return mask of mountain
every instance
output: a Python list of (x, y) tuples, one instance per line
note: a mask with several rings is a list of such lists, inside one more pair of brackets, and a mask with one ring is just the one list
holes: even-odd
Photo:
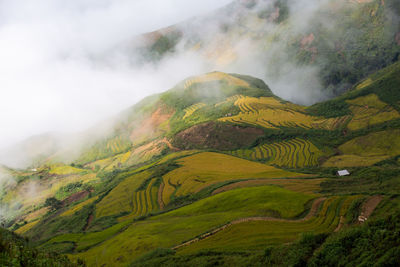
[[(141, 53), (142, 57), (130, 57), (133, 65), (160, 64), (170, 57), (195, 51), (214, 68), (222, 70), (189, 77), (162, 93), (150, 96), (107, 120), (81, 133), (67, 134), (51, 133), (34, 137), (10, 149), (4, 156), (10, 162), (24, 154), (28, 167), (0, 166), (0, 222), (6, 230), (0, 229), (0, 255), (6, 266), (18, 261), (21, 266), (34, 258), (49, 265), (86, 264), (90, 266), (255, 266), (398, 266), (400, 257), (399, 219), (400, 209), (400, 83), (399, 3), (395, 0), (341, 1), (243, 1), (233, 3), (211, 14), (141, 36), (129, 38), (122, 46), (133, 54)], [(244, 75), (241, 70), (251, 70), (259, 76)]]
[[(150, 65), (158, 66), (172, 58), (181, 57), (186, 59), (185, 65), (190, 66), (193, 55), (210, 69), (251, 75), (263, 79), (273, 90), (274, 94), (292, 102), (309, 105), (340, 95), (374, 72), (394, 63), (399, 59), (400, 49), (400, 6), (397, 0), (382, 0), (360, 1), (354, 0), (322, 1), (260, 0), (244, 1), (238, 0), (209, 14), (201, 16), (149, 33), (138, 36), (129, 36), (114, 49), (93, 57), (94, 62), (109, 65), (116, 53), (127, 55), (126, 59), (131, 65), (141, 68)], [(0, 153), (0, 162), (17, 167), (25, 167), (32, 162), (42, 164), (44, 159), (55, 158), (69, 164), (83, 145), (90, 145), (98, 139), (98, 132), (101, 137), (106, 130), (95, 127), (87, 132), (80, 134), (61, 135), (52, 133), (36, 137), (11, 147), (4, 153)], [(122, 139), (122, 150), (127, 149), (128, 137)], [(108, 123), (108, 128), (113, 128), (113, 123)], [(112, 117), (110, 121), (119, 120)], [(92, 152), (102, 154), (102, 151)], [(57, 157), (61, 153), (63, 157)]]
[[(349, 89), (356, 83), (370, 74), (397, 61), (400, 53), (400, 34), (399, 27), (400, 3), (395, 0), (378, 0), (364, 1), (350, 0), (328, 1), (255, 0), (253, 1), (235, 1), (211, 14), (189, 20), (142, 36), (136, 37), (121, 45), (133, 54), (143, 55), (136, 60), (140, 64), (159, 62), (171, 56), (194, 52), (201, 57), (215, 69), (240, 72), (263, 78), (279, 95), (287, 99), (292, 97), (296, 102), (309, 104), (330, 96), (337, 96)], [(293, 87), (290, 94), (284, 92), (288, 86)], [(292, 83), (288, 81), (288, 77), (297, 81)], [(326, 95), (318, 94), (322, 89)]]
[[(397, 62), (361, 80), (348, 92), (336, 98), (307, 107), (291, 103), (276, 96), (262, 80), (244, 75), (215, 72), (188, 78), (162, 94), (149, 97), (115, 117), (113, 131), (94, 143), (85, 147), (79, 157), (69, 165), (49, 160), (38, 168), (25, 170), (3, 169), (16, 181), (8, 184), (1, 196), (1, 203), (14, 211), (16, 215), (6, 222), (6, 226), (29, 239), (41, 249), (64, 253), (73, 259), (82, 258), (89, 266), (104, 265), (158, 266), (164, 264), (181, 266), (196, 265), (257, 265), (265, 263), (271, 265), (313, 264), (321, 266), (333, 261), (331, 255), (332, 251), (355, 264), (369, 261), (398, 263), (398, 250), (388, 250), (399, 245), (399, 240), (391, 237), (395, 234), (399, 208), (400, 146), (400, 109), (400, 63)], [(336, 174), (339, 169), (347, 169), (351, 176), (338, 178)], [(381, 239), (371, 234), (371, 230), (384, 233)], [(365, 245), (367, 241), (381, 244), (377, 248)]]

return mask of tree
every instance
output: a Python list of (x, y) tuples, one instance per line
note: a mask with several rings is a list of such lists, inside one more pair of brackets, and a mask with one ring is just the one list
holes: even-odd
[(58, 201), (55, 197), (49, 197), (51, 198), (47, 198), (45, 202), (45, 206), (51, 207), (49, 208), (51, 209), (49, 210), (54, 211), (62, 207), (62, 203), (59, 199)]

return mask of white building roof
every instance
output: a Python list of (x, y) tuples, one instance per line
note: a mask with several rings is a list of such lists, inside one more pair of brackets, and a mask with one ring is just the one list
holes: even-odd
[(338, 170), (338, 175), (341, 176), (345, 176), (350, 175), (349, 171), (347, 170), (340, 170), (339, 172)]

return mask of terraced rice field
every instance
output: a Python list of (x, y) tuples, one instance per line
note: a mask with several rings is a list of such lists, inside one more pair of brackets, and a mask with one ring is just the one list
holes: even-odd
[(343, 155), (334, 156), (326, 161), (323, 166), (328, 167), (334, 166), (341, 167), (364, 166), (368, 166), (396, 155), (400, 154), (400, 130), (387, 130), (389, 131), (384, 131), (372, 133), (365, 136), (355, 138), (340, 146), (339, 149), (343, 154)]
[(15, 229), (15, 233), (20, 234), (18, 235), (22, 235), (31, 229), (38, 223), (39, 223), (40, 220), (35, 220), (37, 221), (33, 221), (28, 223), (21, 227), (16, 230)]
[(96, 165), (97, 167), (98, 165), (100, 170), (105, 170), (110, 171), (116, 167), (120, 167), (122, 165), (127, 162), (131, 155), (131, 151), (128, 151), (128, 152), (120, 154), (115, 156), (100, 160), (98, 160), (86, 165), (88, 167), (94, 170), (96, 169)]
[(140, 146), (134, 149), (131, 153), (129, 158), (126, 163), (128, 165), (133, 165), (145, 162), (150, 161), (153, 157), (158, 156), (166, 149), (171, 146), (169, 142), (165, 138), (160, 140), (156, 140), (147, 144)]
[(91, 204), (98, 199), (98, 196), (97, 196), (90, 198), (82, 202), (77, 204), (61, 214), (59, 215), (62, 216), (70, 216), (74, 214), (80, 210), (87, 205)]
[(91, 232), (83, 234), (82, 233), (70, 234), (65, 234), (57, 236), (51, 239), (43, 245), (44, 247), (53, 246), (60, 243), (73, 243), (75, 248), (77, 252), (85, 250), (108, 239), (122, 231), (125, 227), (132, 222), (127, 221), (127, 222), (120, 223), (104, 230), (99, 232)]
[(257, 220), (247, 221), (245, 220), (241, 223), (234, 224), (205, 239), (199, 241), (179, 249), (177, 253), (184, 254), (188, 254), (204, 250), (227, 251), (238, 251), (263, 250), (266, 246), (292, 242), (299, 238), (300, 234), (305, 232), (322, 233), (333, 232), (340, 225), (341, 217), (345, 216), (351, 203), (360, 196), (344, 196), (342, 197), (332, 197), (326, 200), (323, 205), (317, 216), (304, 220)]
[(158, 179), (154, 178), (150, 182), (147, 188), (143, 190), (135, 192), (134, 203), (132, 212), (129, 215), (119, 218), (119, 221), (124, 221), (130, 219), (135, 218), (146, 215), (152, 212), (158, 211), (160, 208), (158, 202), (158, 191), (159, 187), (154, 185)]
[(120, 137), (122, 136), (118, 136), (113, 138), (97, 143), (89, 149), (82, 154), (78, 161), (78, 162), (83, 163), (89, 163), (101, 159), (107, 158), (111, 156), (125, 152), (131, 147), (131, 142), (126, 138)]
[(133, 175), (127, 178), (123, 181), (105, 196), (100, 202), (96, 204), (96, 217), (99, 218), (101, 217), (119, 214), (123, 212), (132, 212), (135, 208), (134, 204), (137, 198), (136, 189), (152, 174), (148, 170), (140, 173)]
[(51, 165), (50, 168), (49, 172), (50, 174), (61, 175), (66, 175), (77, 174), (87, 171), (85, 170), (80, 169), (67, 165), (62, 164), (58, 164), (56, 165)]
[(249, 87), (250, 85), (245, 81), (238, 78), (225, 73), (219, 72), (213, 72), (204, 75), (189, 79), (185, 81), (184, 86), (185, 89), (190, 87), (195, 84), (216, 81), (220, 81), (222, 80), (228, 82), (229, 85), (234, 85), (238, 86)]
[(191, 116), (195, 111), (205, 106), (207, 104), (203, 103), (199, 103), (195, 104), (185, 109), (184, 108), (185, 116), (184, 114), (183, 119), (187, 119), (186, 118)]
[(283, 102), (273, 97), (262, 97), (258, 98), (241, 96), (237, 96), (234, 103), (241, 111), (238, 115), (222, 118), (219, 120), (239, 124), (245, 124), (255, 126), (260, 126), (266, 128), (275, 128), (282, 127), (293, 128), (298, 127), (307, 129), (311, 128), (333, 130), (342, 127), (347, 123), (351, 116), (345, 116), (337, 118), (327, 118), (316, 117), (305, 114), (305, 108), (301, 106), (290, 103)]
[(341, 117), (333, 118), (318, 120), (313, 123), (312, 124), (312, 128), (318, 129), (322, 129), (333, 130), (343, 127), (347, 124), (351, 117), (352, 116), (343, 116)]
[(400, 114), (392, 107), (379, 99), (377, 95), (372, 94), (354, 99), (345, 101), (350, 105), (350, 109), (353, 114), (353, 119), (349, 122), (348, 127), (351, 130), (357, 130), (376, 124), (395, 119), (399, 118)]
[(309, 195), (290, 191), (276, 186), (262, 186), (260, 187), (235, 189), (204, 199), (192, 204), (170, 212), (132, 223), (125, 231), (80, 254), (73, 255), (79, 257), (84, 257), (89, 265), (95, 265), (98, 263), (111, 264), (115, 266), (120, 266), (125, 265), (141, 255), (158, 247), (162, 247), (166, 248), (175, 246), (198, 235), (237, 219), (255, 216), (266, 216), (279, 215), (283, 218), (291, 218), (303, 212), (306, 203), (315, 197)]
[(183, 196), (189, 194), (195, 193), (213, 184), (225, 181), (238, 180), (236, 179), (264, 178), (303, 177), (304, 175), (278, 169), (274, 167), (259, 163), (254, 162), (223, 154), (208, 152), (204, 152), (178, 160), (177, 163), (183, 166), (170, 172), (163, 176), (164, 188), (162, 194), (162, 201), (167, 205), (173, 196)]
[(108, 141), (106, 146), (109, 151), (110, 151), (114, 154), (119, 153), (127, 149), (130, 145), (130, 143), (126, 140), (125, 140), (120, 137), (117, 137)]
[(266, 185), (277, 185), (289, 190), (296, 192), (317, 195), (320, 190), (320, 184), (327, 179), (322, 178), (316, 179), (303, 179), (295, 178), (293, 179), (287, 178), (283, 179), (262, 179), (246, 180), (240, 181), (223, 186), (213, 191), (212, 195), (220, 193), (238, 188), (251, 187)]
[(96, 205), (96, 217), (99, 218), (106, 216), (122, 214), (124, 212), (129, 212), (129, 215), (122, 217), (120, 221), (132, 218), (143, 216), (155, 211), (159, 210), (158, 199), (158, 190), (159, 186), (157, 183), (157, 178), (152, 179), (144, 190), (138, 190), (141, 184), (149, 177), (151, 173), (146, 171), (127, 178), (116, 187)]
[(232, 151), (231, 154), (238, 157), (254, 160), (261, 160), (266, 162), (269, 164), (274, 164), (280, 166), (284, 166), (294, 168), (299, 168), (309, 166), (314, 166), (318, 165), (318, 161), (319, 157), (323, 154), (318, 148), (309, 141), (298, 138), (269, 144), (264, 144), (256, 147), (253, 149)]
[[(312, 123), (316, 120), (314, 117), (298, 112), (288, 109), (270, 108), (268, 109), (260, 109), (255, 112), (251, 111), (241, 112), (237, 115), (229, 117), (220, 118), (219, 121), (229, 122), (237, 124), (249, 125), (262, 127), (267, 128), (289, 127), (291, 128), (295, 127), (299, 127), (308, 129), (312, 127)], [(242, 107), (243, 109), (250, 110), (250, 106), (246, 107), (247, 108)]]

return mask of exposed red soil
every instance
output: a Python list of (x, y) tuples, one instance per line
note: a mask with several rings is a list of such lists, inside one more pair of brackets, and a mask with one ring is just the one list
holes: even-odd
[(89, 227), (94, 218), (94, 215), (92, 214), (90, 214), (87, 220), (87, 222), (84, 228), (84, 231), (86, 231)]
[(165, 206), (163, 200), (162, 201), (162, 196), (164, 188), (164, 186), (165, 186), (163, 182), (160, 185), (158, 192), (158, 203), (161, 211), (162, 210), (163, 210)]
[(195, 238), (172, 248), (174, 250), (176, 250), (182, 247), (184, 247), (199, 241), (207, 238), (225, 229), (230, 226), (237, 224), (253, 221), (273, 221), (292, 222), (296, 221), (298, 222), (307, 220), (316, 215), (320, 206), (326, 198), (319, 198), (314, 201), (310, 210), (308, 214), (303, 218), (296, 220), (284, 219), (269, 217), (251, 217), (239, 219), (231, 222), (204, 234), (199, 237)]
[(191, 127), (177, 134), (172, 141), (172, 145), (181, 149), (205, 149), (210, 148), (222, 150), (232, 150), (251, 145), (256, 139), (264, 135), (263, 130), (257, 128), (245, 127), (213, 122), (208, 122)]
[(361, 209), (361, 213), (359, 217), (358, 216), (358, 221), (361, 223), (365, 222), (371, 215), (380, 202), (383, 200), (383, 197), (379, 195), (377, 195), (371, 197), (364, 202)]
[(134, 143), (135, 139), (139, 138), (144, 135), (149, 136), (151, 136), (155, 134), (157, 129), (159, 125), (166, 121), (173, 115), (174, 111), (163, 106), (160, 106), (157, 110), (152, 113), (149, 117), (142, 120), (142, 122), (139, 127), (137, 127), (131, 132), (130, 137), (131, 141)]
[(310, 46), (313, 42), (315, 39), (315, 37), (313, 33), (312, 33), (307, 36), (303, 37), (303, 38), (300, 43), (301, 43), (302, 48), (307, 47), (305, 46)]
[(63, 206), (65, 206), (77, 201), (78, 201), (88, 196), (90, 192), (88, 191), (80, 191), (68, 197), (62, 201)]

